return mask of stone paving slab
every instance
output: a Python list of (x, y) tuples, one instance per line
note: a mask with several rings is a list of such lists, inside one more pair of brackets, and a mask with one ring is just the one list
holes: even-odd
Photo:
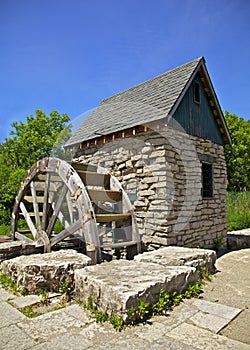
[(53, 336), (59, 336), (57, 335), (67, 334), (69, 330), (82, 328), (95, 321), (87, 317), (87, 315), (80, 309), (78, 309), (78, 305), (74, 305), (67, 308), (47, 313), (32, 319), (27, 318), (21, 322), (17, 323), (17, 326), (28, 334), (36, 341), (45, 341), (49, 338)]
[(13, 298), (13, 294), (10, 293), (4, 289), (0, 286), (0, 302), (2, 301), (6, 301), (12, 298)]
[(0, 349), (7, 350), (24, 350), (29, 349), (36, 345), (36, 341), (34, 340), (27, 334), (15, 325), (11, 325), (1, 328), (0, 326)]
[(22, 296), (16, 297), (14, 298), (9, 301), (15, 308), (20, 309), (25, 307), (34, 305), (38, 303), (42, 300), (42, 296), (40, 295), (28, 295), (26, 296)]
[(235, 308), (228, 306), (203, 300), (197, 300), (193, 301), (193, 305), (200, 311), (193, 315), (189, 318), (188, 322), (194, 325), (211, 331), (215, 333), (218, 333), (230, 323), (242, 310), (238, 308)]
[(241, 309), (213, 302), (198, 299), (194, 301), (194, 305), (201, 311), (204, 313), (211, 314), (225, 319), (229, 321), (230, 321), (236, 317), (242, 310)]
[(209, 273), (214, 273), (216, 269), (215, 266), (216, 259), (216, 255), (215, 251), (206, 249), (191, 248), (171, 246), (166, 247), (162, 248), (152, 251), (143, 253), (136, 256), (134, 258), (135, 261), (143, 262), (147, 262), (160, 264), (164, 266), (182, 266), (182, 265), (195, 267), (197, 269), (206, 269), (207, 267)]
[(250, 350), (250, 345), (242, 343), (211, 332), (192, 325), (186, 323), (182, 323), (182, 324), (170, 331), (167, 335), (168, 337), (173, 338), (179, 341), (188, 345), (189, 346), (193, 346), (197, 349), (202, 350), (231, 350), (229, 349), (236, 350)]
[(26, 318), (23, 314), (14, 308), (6, 302), (0, 302), (0, 316), (1, 314), (0, 321), (0, 328), (4, 327), (9, 326), (19, 321), (25, 320)]
[(175, 292), (182, 293), (190, 284), (194, 284), (199, 277), (194, 267), (182, 266), (165, 266), (153, 263), (147, 263), (136, 261), (131, 261), (121, 260), (88, 267), (75, 271), (75, 295), (86, 304), (90, 297), (96, 304), (99, 310), (109, 313), (114, 313), (119, 316), (123, 317), (125, 322), (129, 321), (129, 310), (132, 306), (137, 308), (140, 299), (147, 303), (153, 303), (158, 300), (160, 291), (162, 289), (169, 293)]

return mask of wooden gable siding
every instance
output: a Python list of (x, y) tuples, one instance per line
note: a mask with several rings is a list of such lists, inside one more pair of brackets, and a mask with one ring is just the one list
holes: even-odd
[[(198, 73), (190, 85), (190, 86), (174, 114), (172, 119), (170, 123), (173, 127), (181, 129), (181, 127), (189, 134), (200, 137), (204, 139), (207, 139), (219, 144), (224, 145), (223, 139), (221, 135), (206, 94), (204, 90), (202, 82)], [(200, 85), (200, 105), (194, 101), (194, 85), (197, 81)], [(177, 126), (179, 122), (180, 126)]]

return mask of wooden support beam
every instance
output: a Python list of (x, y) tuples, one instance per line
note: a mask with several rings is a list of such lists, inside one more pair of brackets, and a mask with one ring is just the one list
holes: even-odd
[(102, 248), (106, 248), (104, 247), (111, 248), (120, 248), (124, 247), (124, 248), (128, 246), (137, 245), (137, 241), (123, 241), (125, 242), (111, 243), (101, 245)]
[(82, 228), (82, 223), (81, 219), (77, 221), (72, 225), (64, 229), (64, 230), (57, 234), (51, 240), (51, 247), (58, 243), (69, 236), (72, 235), (78, 231)]
[(131, 214), (130, 213), (124, 214), (115, 214), (109, 213), (111, 214), (96, 214), (96, 220), (98, 223), (102, 223), (116, 221), (125, 221), (131, 218)]
[(25, 219), (26, 223), (27, 223), (32, 234), (35, 240), (36, 238), (37, 240), (38, 235), (37, 231), (35, 227), (27, 210), (23, 202), (20, 202), (20, 209)]

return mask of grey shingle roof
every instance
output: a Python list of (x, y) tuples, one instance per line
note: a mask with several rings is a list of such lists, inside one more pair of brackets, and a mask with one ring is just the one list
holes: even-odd
[(75, 145), (88, 140), (96, 138), (99, 135), (107, 135), (119, 131), (161, 119), (170, 114), (173, 108), (179, 100), (182, 93), (193, 75), (204, 60), (202, 57), (194, 60), (160, 75), (150, 80), (144, 82), (127, 90), (104, 100), (99, 105), (76, 131), (74, 135), (70, 138), (65, 146)]

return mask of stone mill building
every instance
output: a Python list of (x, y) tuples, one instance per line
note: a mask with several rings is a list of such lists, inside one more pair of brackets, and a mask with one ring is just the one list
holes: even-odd
[(227, 181), (226, 166), (224, 154), (224, 145), (231, 142), (229, 134), (222, 111), (205, 64), (205, 59), (201, 57), (104, 100), (100, 104), (83, 123), (68, 141), (65, 147), (72, 152), (75, 161), (98, 164), (106, 168), (119, 179), (134, 205), (138, 225), (144, 249), (155, 249), (163, 246), (174, 245), (191, 247), (212, 248), (215, 242), (226, 236), (226, 219), (225, 204)]

